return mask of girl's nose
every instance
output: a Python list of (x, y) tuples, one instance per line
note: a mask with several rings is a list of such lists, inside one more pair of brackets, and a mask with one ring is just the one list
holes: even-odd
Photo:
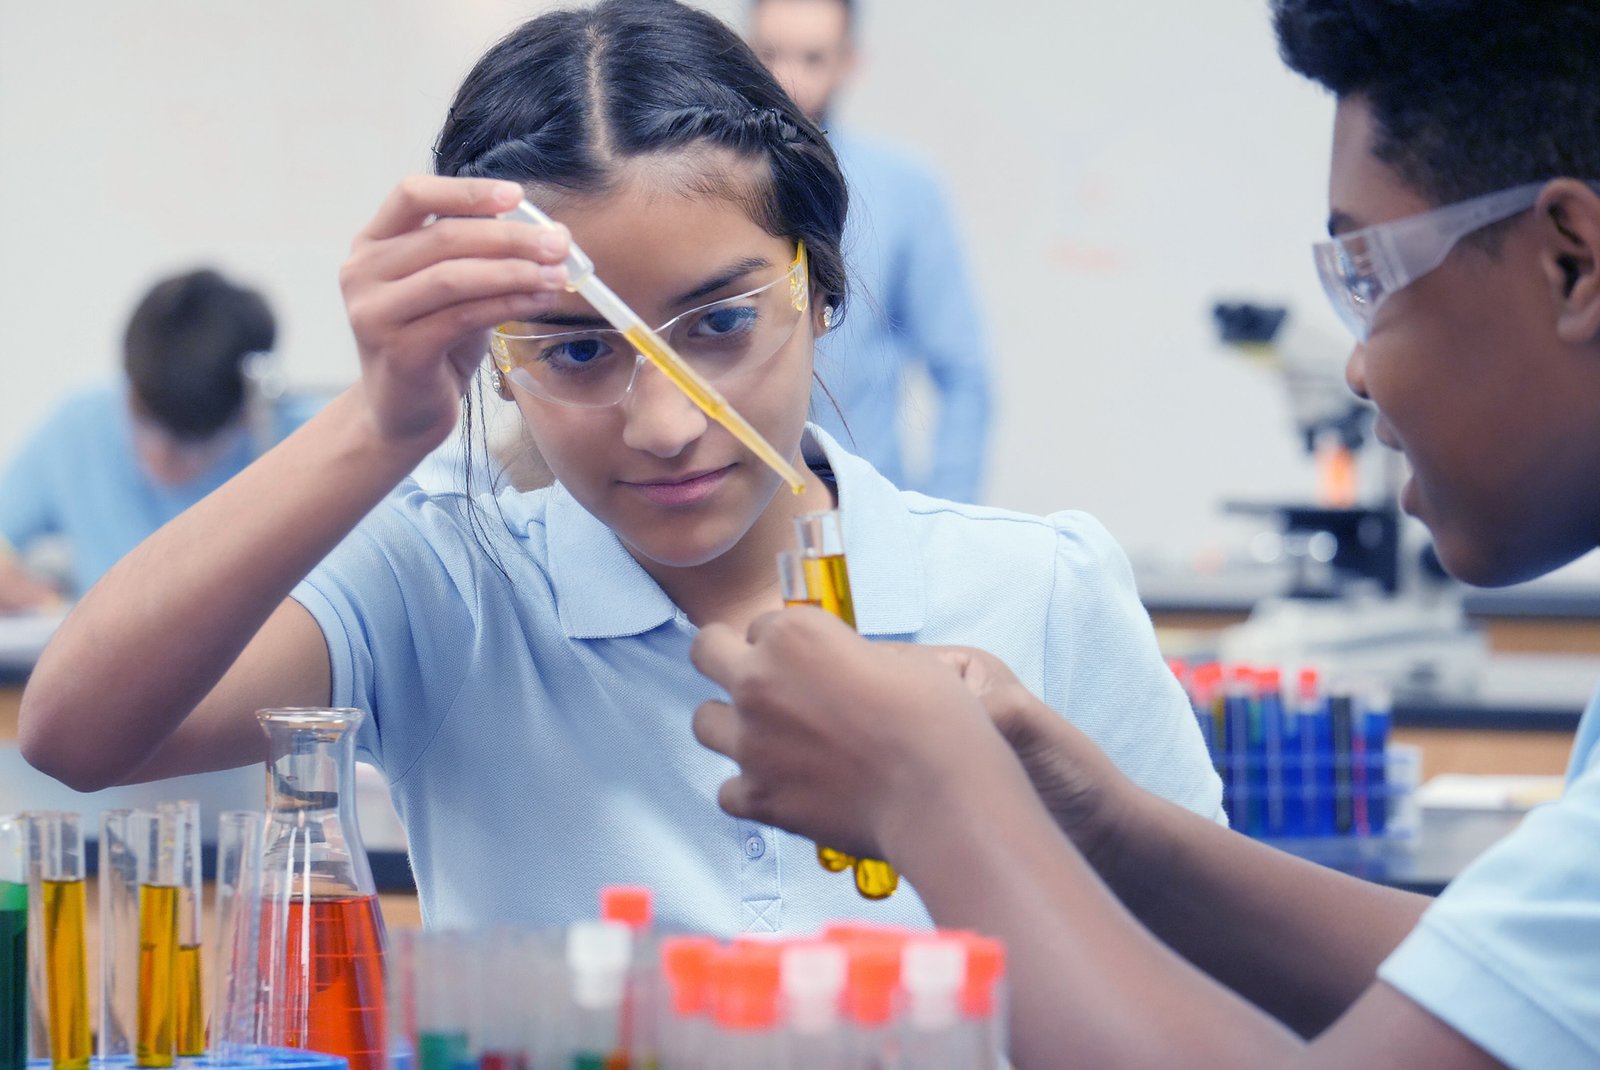
[(675, 457), (707, 431), (708, 419), (659, 369), (640, 358), (642, 364), (632, 390), (621, 404), (624, 415), (623, 440), (628, 447), (666, 458)]

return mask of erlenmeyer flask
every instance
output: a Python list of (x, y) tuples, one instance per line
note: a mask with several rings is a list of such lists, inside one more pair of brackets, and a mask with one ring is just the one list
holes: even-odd
[(383, 1070), (386, 1038), (382, 924), (373, 880), (358, 828), (355, 804), (354, 736), (363, 714), (354, 709), (273, 709), (257, 713), (269, 740), (267, 815), (261, 858), (263, 996), (266, 1006), (267, 1043), (345, 1056), (352, 1070)]

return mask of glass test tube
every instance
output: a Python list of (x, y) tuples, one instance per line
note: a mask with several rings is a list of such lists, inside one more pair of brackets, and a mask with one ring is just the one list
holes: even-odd
[(130, 821), (134, 811), (127, 809), (111, 809), (101, 814), (97, 872), (100, 930), (100, 998), (97, 1052), (102, 1061), (133, 1054), (137, 1015), (139, 964), (139, 889), (138, 856), (133, 842)]
[(468, 936), (458, 932), (436, 931), (413, 934), (411, 938), (412, 983), (415, 987), (414, 1015), (416, 1032), (414, 1040), (417, 1070), (455, 1070), (458, 1065), (467, 1061), (470, 1049), (468, 996), (471, 985), (470, 969), (479, 949), (471, 947)]
[(854, 628), (856, 624), (846, 562), (840, 515), (837, 509), (803, 515), (794, 522), (810, 599)]
[(79, 813), (43, 812), (34, 815), (32, 849), (38, 869), (38, 899), (43, 932), (45, 1014), (48, 1022), (49, 1057), (54, 1070), (87, 1070), (91, 1053), (91, 1040), (86, 953), (86, 917), (85, 854)]
[(0, 1070), (25, 1070), (28, 1058), (27, 1036), (28, 1016), (28, 820), (19, 815), (0, 815)]
[(162, 804), (156, 811), (135, 811), (128, 820), (138, 864), (138, 972), (137, 1027), (134, 1049), (136, 1066), (150, 1068), (172, 1067), (175, 1063), (177, 1022), (177, 982), (181, 885), (182, 819), (178, 810)]
[(197, 800), (181, 800), (160, 805), (176, 815), (177, 854), (178, 904), (174, 1005), (177, 1055), (195, 1058), (205, 1053), (206, 1045), (202, 966), (202, 886), (200, 809)]
[(813, 597), (810, 592), (802, 559), (797, 551), (781, 551), (776, 555), (782, 600), (786, 606), (809, 605), (821, 608), (820, 598)]
[[(803, 515), (794, 521), (808, 597), (821, 607), (855, 628), (856, 622), (845, 554), (841, 515), (837, 509)], [(818, 864), (832, 873), (852, 869), (858, 893), (866, 899), (882, 899), (892, 895), (898, 886), (898, 873), (888, 863), (878, 859), (856, 858), (835, 849), (817, 845)]]
[(228, 1065), (242, 1062), (247, 1051), (260, 1041), (257, 1000), (260, 978), (260, 848), (264, 814), (252, 811), (224, 811), (219, 815), (215, 899), (216, 934), (215, 991), (212, 1017), (211, 1048), (217, 1063)]

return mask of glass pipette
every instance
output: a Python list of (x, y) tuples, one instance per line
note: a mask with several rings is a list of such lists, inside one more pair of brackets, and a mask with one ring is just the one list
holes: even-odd
[[(707, 382), (595, 274), (592, 260), (573, 242), (563, 263), (568, 275), (567, 288), (580, 294), (638, 350), (711, 419), (723, 426), (789, 484), (795, 494), (803, 493), (804, 484), (798, 472)], [(501, 218), (552, 227), (555, 221), (525, 198), (514, 208), (501, 214)]]

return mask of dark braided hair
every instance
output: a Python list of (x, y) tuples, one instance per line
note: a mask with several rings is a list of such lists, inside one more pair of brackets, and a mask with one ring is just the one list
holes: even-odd
[(435, 171), (442, 175), (492, 177), (586, 194), (606, 193), (620, 163), (645, 155), (715, 146), (766, 164), (767, 177), (752, 206), (754, 220), (772, 235), (805, 242), (815, 298), (841, 315), (847, 287), (841, 240), (847, 205), (846, 186), (836, 158), (820, 130), (800, 111), (738, 35), (713, 16), (671, 0), (604, 0), (592, 9), (554, 11), (523, 24), (485, 53), (462, 85), (435, 146)]

